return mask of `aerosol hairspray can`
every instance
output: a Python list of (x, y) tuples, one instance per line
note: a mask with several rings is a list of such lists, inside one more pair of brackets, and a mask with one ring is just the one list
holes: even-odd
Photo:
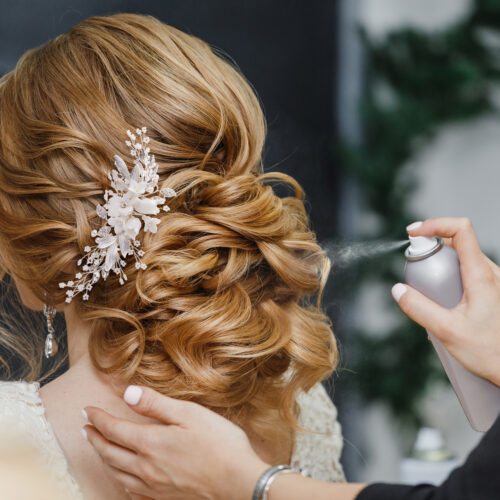
[[(454, 249), (444, 244), (442, 239), (438, 237), (410, 237), (410, 246), (406, 249), (405, 282), (442, 306), (448, 308), (453, 308), (461, 301), (463, 290), (458, 256)], [(477, 431), (486, 432), (494, 422), (500, 413), (500, 387), (470, 372), (457, 361), (431, 332), (427, 332), (467, 417), (473, 429)], [(476, 332), (470, 331), (471, 336)]]

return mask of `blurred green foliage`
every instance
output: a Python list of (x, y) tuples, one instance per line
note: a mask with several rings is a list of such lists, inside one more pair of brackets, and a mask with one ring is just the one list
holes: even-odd
[[(363, 141), (360, 147), (342, 146), (343, 164), (358, 183), (369, 206), (377, 215), (381, 223), (378, 238), (388, 240), (400, 240), (406, 238), (405, 225), (422, 218), (407, 208), (406, 199), (416, 185), (416, 180), (407, 173), (400, 175), (403, 168), (423, 143), (429, 140), (439, 127), (451, 122), (470, 119), (489, 112), (498, 112), (492, 101), (492, 90), (500, 80), (500, 0), (476, 0), (470, 14), (459, 23), (443, 31), (430, 34), (408, 29), (392, 33), (382, 40), (372, 40), (361, 30), (367, 61), (365, 86), (361, 104), (361, 118), (363, 130)], [(416, 425), (424, 423), (419, 404), (432, 381), (444, 378), (444, 373), (423, 329), (399, 313), (402, 322), (384, 336), (375, 336), (363, 331), (352, 332), (355, 339), (354, 359), (348, 361), (354, 372), (350, 378), (367, 401), (385, 401), (402, 421)], [(402, 265), (400, 252), (396, 256), (363, 263), (355, 270), (357, 287), (363, 279), (372, 279), (387, 284), (388, 289), (402, 278)]]

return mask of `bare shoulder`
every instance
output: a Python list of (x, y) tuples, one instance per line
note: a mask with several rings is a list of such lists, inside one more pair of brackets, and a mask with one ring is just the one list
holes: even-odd
[(112, 397), (107, 390), (90, 379), (85, 380), (68, 373), (50, 382), (40, 389), (40, 395), (43, 401), (47, 420), (50, 424), (67, 460), (70, 472), (80, 485), (86, 498), (113, 500), (123, 498), (123, 492), (103, 470), (102, 463), (91, 447), (82, 437), (81, 429), (86, 423), (82, 414), (82, 409), (88, 405), (99, 405), (111, 411)]

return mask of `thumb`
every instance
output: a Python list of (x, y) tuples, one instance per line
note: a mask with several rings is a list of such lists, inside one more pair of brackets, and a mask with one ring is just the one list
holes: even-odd
[(392, 295), (404, 313), (438, 338), (442, 340), (446, 337), (446, 333), (449, 329), (452, 319), (450, 310), (441, 306), (410, 286), (402, 283), (398, 283), (392, 287)]
[(179, 400), (163, 395), (152, 389), (143, 386), (129, 385), (126, 390), (123, 397), (125, 401), (133, 411), (141, 415), (153, 418), (167, 424), (180, 425), (184, 420), (189, 411), (191, 403)]

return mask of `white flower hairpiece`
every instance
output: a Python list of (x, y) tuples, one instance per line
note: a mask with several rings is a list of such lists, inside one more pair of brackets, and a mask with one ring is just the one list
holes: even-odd
[[(147, 265), (140, 260), (145, 251), (138, 249), (141, 243), (136, 238), (142, 226), (141, 219), (144, 224), (144, 231), (157, 232), (157, 225), (161, 219), (149, 216), (159, 213), (158, 205), (164, 204), (167, 198), (175, 197), (176, 193), (172, 188), (158, 189), (158, 168), (154, 155), (150, 155), (150, 148), (146, 146), (150, 140), (146, 135), (147, 127), (143, 127), (135, 130), (141, 142), (135, 142), (136, 136), (128, 129), (127, 134), (130, 140), (125, 141), (126, 145), (132, 148), (130, 152), (134, 159), (134, 166), (131, 173), (121, 157), (115, 154), (115, 168), (108, 175), (113, 189), (105, 189), (104, 196), (105, 203), (102, 207), (99, 203), (96, 208), (96, 214), (107, 222), (98, 230), (92, 230), (91, 234), (97, 245), (84, 247), (86, 254), (76, 262), (80, 266), (85, 258), (82, 270), (75, 275), (76, 281), (60, 282), (59, 288), (72, 288), (66, 291), (66, 302), (70, 303), (73, 297), (84, 291), (83, 300), (88, 300), (88, 293), (100, 278), (107, 279), (110, 271), (120, 275), (119, 282), (122, 286), (127, 278), (122, 268), (126, 263), (124, 258), (134, 254), (136, 269), (146, 269)], [(165, 205), (162, 210), (169, 211), (169, 207)]]

